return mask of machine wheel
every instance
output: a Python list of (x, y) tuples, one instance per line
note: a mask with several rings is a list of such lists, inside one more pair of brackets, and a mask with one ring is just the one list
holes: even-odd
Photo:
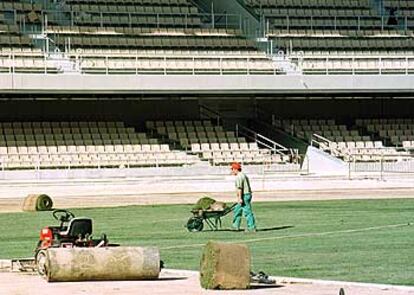
[(46, 260), (47, 262), (46, 250), (42, 250), (38, 251), (35, 257), (36, 267), (37, 271), (40, 276), (45, 277), (47, 276), (47, 267)]
[(187, 223), (187, 227), (188, 231), (192, 232), (201, 231), (202, 231), (203, 227), (203, 220), (200, 218), (195, 217), (191, 217), (188, 221)]

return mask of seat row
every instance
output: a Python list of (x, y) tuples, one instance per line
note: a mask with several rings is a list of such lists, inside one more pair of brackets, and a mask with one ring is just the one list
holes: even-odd
[(325, 137), (341, 137), (339, 136), (346, 137), (353, 137), (362, 136), (359, 132), (358, 130), (307, 130), (303, 131), (296, 131), (295, 133), (298, 137), (305, 136), (305, 138), (307, 138), (313, 134), (317, 134), (321, 135)]
[(369, 37), (379, 36), (384, 37), (394, 37), (398, 36), (401, 37), (412, 36), (412, 31), (408, 30), (395, 30), (387, 29), (385, 26), (374, 29), (371, 25), (369, 28), (358, 25), (354, 26), (353, 21), (349, 20), (342, 22), (340, 21), (336, 22), (332, 22), (329, 20), (325, 21), (321, 24), (322, 28), (319, 28), (319, 25), (315, 26), (306, 24), (302, 29), (303, 25), (299, 25), (300, 28), (296, 28), (289, 23), (288, 25), (281, 20), (276, 26), (282, 25), (282, 28), (268, 30), (266, 35), (274, 37), (280, 36), (291, 37), (347, 37)]
[[(74, 18), (73, 22), (75, 25), (102, 26), (108, 26), (139, 27), (156, 27), (156, 28), (172, 26), (183, 27), (192, 27), (201, 26), (201, 20), (199, 16), (188, 16), (184, 15), (181, 17), (176, 17), (169, 15), (151, 15), (147, 16), (131, 15), (112, 15), (99, 13), (101, 14), (81, 14)], [(59, 23), (60, 20), (51, 18), (51, 23)]]
[(85, 4), (111, 4), (134, 5), (138, 6), (145, 5), (159, 6), (163, 5), (168, 6), (178, 6), (191, 5), (191, 3), (187, 0), (65, 0), (65, 3), (68, 4), (82, 3)]
[(152, 34), (157, 36), (162, 35), (167, 36), (171, 35), (192, 36), (239, 36), (243, 34), (240, 31), (235, 29), (228, 29), (194, 28), (179, 28), (175, 27), (161, 28), (141, 27), (103, 26), (48, 26), (44, 33), (52, 34), (71, 35), (88, 34), (111, 35), (116, 35), (120, 34), (136, 36), (140, 35), (147, 36)]
[(349, 51), (364, 49), (371, 50), (384, 49), (388, 50), (392, 48), (405, 50), (414, 48), (414, 39), (410, 38), (402, 38), (398, 37), (392, 38), (353, 38), (335, 37), (337, 38), (327, 37), (324, 38), (320, 37), (307, 38), (291, 37), (278, 37), (274, 39), (279, 48), (291, 48), (296, 51), (301, 50), (322, 50), (320, 49), (329, 50), (337, 49), (344, 50), (351, 50)]
[[(228, 143), (226, 142), (222, 143), (214, 142), (210, 144), (208, 143), (195, 143), (191, 144), (191, 152), (194, 153), (199, 153), (211, 151), (226, 151), (230, 150), (235, 151), (244, 151), (242, 152), (251, 151), (259, 151), (258, 143), (254, 142), (248, 142), (250, 143), (244, 142), (239, 143), (237, 142), (232, 142)], [(265, 149), (261, 149), (264, 151), (268, 152), (271, 150)]]
[[(172, 126), (179, 127), (187, 127), (185, 128), (193, 127), (197, 128), (198, 127), (203, 127), (203, 128), (207, 127), (211, 127), (213, 126), (211, 121), (209, 120), (184, 120), (170, 121), (166, 120), (168, 121), (147, 121), (146, 120), (145, 125), (147, 129), (154, 129), (158, 127), (174, 127)], [(221, 130), (222, 130), (222, 126), (215, 126), (217, 127)]]
[(324, 17), (328, 16), (335, 17), (357, 17), (374, 16), (378, 16), (378, 13), (376, 11), (369, 8), (354, 8), (346, 9), (324, 8), (301, 8), (294, 7), (290, 8), (265, 8), (260, 10), (266, 17), (271, 19), (275, 16), (291, 16), (298, 17), (305, 16)]
[(341, 158), (345, 161), (350, 162), (378, 162), (397, 161), (409, 155), (406, 151), (399, 151), (394, 147), (384, 147), (382, 141), (378, 141), (356, 142), (350, 141), (352, 142), (332, 142), (328, 145), (322, 144), (320, 148), (330, 152), (334, 156)]
[(414, 135), (394, 135), (389, 137), (390, 139), (391, 144), (395, 146), (401, 146), (403, 142), (407, 141), (411, 141), (414, 140)]
[(235, 161), (239, 162), (243, 164), (288, 164), (290, 160), (290, 156), (278, 154), (263, 153), (256, 151), (243, 151), (245, 152), (237, 151), (233, 151), (229, 150), (227, 151), (214, 151), (202, 152), (201, 159), (207, 160), (213, 165), (227, 165)]
[[(356, 125), (360, 126), (364, 126), (369, 124), (373, 124), (378, 126), (382, 125), (397, 124), (397, 125), (402, 124), (414, 124), (414, 118), (367, 118), (361, 119), (363, 118), (359, 118), (355, 120)], [(400, 129), (398, 128), (392, 128), (395, 129)]]
[(10, 1), (1, 1), (0, 4), (0, 13), (6, 11), (22, 11), (27, 12), (32, 11), (36, 11), (38, 12), (42, 10), (42, 6), (40, 4), (36, 3), (30, 3), (14, 1), (8, 2)]
[(197, 14), (198, 12), (197, 7), (184, 5), (185, 6), (160, 6), (128, 5), (108, 5), (104, 4), (100, 5), (77, 4), (69, 5), (69, 9), (74, 12), (90, 13), (121, 14), (166, 14), (170, 15), (172, 14), (176, 15), (189, 14)]
[(113, 145), (109, 144), (107, 145), (58, 145), (36, 146), (0, 146), (0, 155), (13, 155), (17, 154), (44, 155), (71, 154), (104, 153), (110, 154), (117, 153), (127, 153), (150, 152), (168, 152), (171, 150), (167, 144), (123, 144)]
[(155, 72), (163, 74), (173, 73), (177, 72), (190, 74), (202, 72), (207, 73), (215, 73), (240, 72), (252, 74), (271, 74), (282, 73), (282, 69), (269, 59), (239, 58), (186, 58), (179, 59), (175, 58), (143, 58), (117, 59), (95, 58), (83, 58), (79, 63), (79, 67), (82, 72), (91, 72), (126, 73), (132, 73)]
[(51, 128), (52, 130), (55, 128), (98, 128), (96, 129), (107, 128), (126, 129), (130, 132), (133, 130), (132, 127), (126, 127), (125, 123), (121, 121), (14, 121), (12, 122), (0, 122), (0, 129), (34, 129), (32, 128), (44, 129)]
[(0, 46), (8, 46), (8, 47), (12, 45), (13, 46), (30, 46), (31, 44), (31, 40), (30, 38), (26, 36), (12, 35), (0, 35)]
[(329, 145), (330, 148), (349, 149), (380, 149), (384, 147), (383, 142), (381, 141), (340, 141), (338, 142), (330, 142)]
[(300, 69), (302, 69), (303, 73), (310, 74), (337, 73), (378, 73), (386, 74), (389, 73), (410, 73), (414, 71), (414, 58), (356, 58), (332, 58), (331, 59), (325, 58), (313, 59), (305, 58), (298, 65)]
[(410, 9), (414, 9), (414, 2), (411, 0), (383, 0), (384, 3), (383, 4), (385, 8), (393, 8), (404, 9), (408, 8)]
[[(293, 125), (293, 128), (297, 131), (338, 131), (338, 135), (340, 135), (339, 133), (347, 131), (347, 126), (342, 124), (334, 125), (311, 124), (308, 125), (296, 124), (298, 125)], [(292, 126), (292, 124), (286, 124), (288, 125), (283, 125), (288, 128)], [(358, 135), (356, 134), (350, 133), (352, 134), (350, 135)]]
[[(266, 58), (265, 53), (246, 49), (240, 50), (240, 48), (236, 48), (232, 51), (215, 49), (207, 50), (192, 50), (180, 48), (174, 49), (146, 49), (142, 50), (138, 49), (100, 48), (77, 48), (76, 50), (72, 50), (67, 54), (73, 59), (77, 59), (85, 57), (102, 57), (104, 56), (109, 58), (114, 57), (124, 57), (129, 58), (133, 57), (142, 58), (142, 57), (149, 58), (158, 58), (162, 57), (169, 58), (202, 58), (206, 57), (209, 58), (213, 57), (218, 58), (232, 57), (245, 58)], [(8, 55), (13, 51), (3, 51)]]
[(20, 169), (25, 168), (29, 169), (36, 168), (78, 168), (101, 167), (142, 167), (175, 166), (190, 165), (200, 161), (198, 158), (179, 151), (171, 151), (169, 152), (127, 152), (121, 153), (117, 152), (111, 153), (100, 153), (96, 152), (80, 153), (64, 153), (55, 155), (51, 154), (43, 155), (39, 154), (35, 155), (26, 154), (6, 155), (0, 155), (0, 167), (3, 169)]
[[(253, 49), (254, 45), (252, 41), (246, 39), (236, 38), (227, 38), (219, 37), (221, 38), (203, 37), (198, 38), (192, 37), (162, 37), (132, 38), (108, 36), (85, 36), (81, 37), (71, 37), (71, 47), (75, 48), (81, 47), (116, 48), (167, 48), (173, 49), (174, 48), (181, 49), (185, 48), (198, 49), (206, 48), (216, 50), (220, 48), (229, 50), (232, 49)], [(60, 37), (54, 38), (55, 42), (60, 45), (64, 45), (67, 37), (61, 36)]]
[(323, 8), (327, 7), (334, 8), (344, 8), (366, 7), (370, 7), (369, 0), (309, 0), (244, 0), (246, 5), (257, 8), (264, 7), (303, 7), (310, 8), (315, 7)]
[[(377, 133), (382, 137), (388, 137), (398, 135), (396, 136), (409, 135), (413, 135), (414, 133), (414, 129), (411, 128), (413, 127), (402, 128), (398, 128), (400, 127), (411, 126), (409, 125), (398, 125), (394, 124), (388, 128), (386, 127), (382, 127), (382, 126), (378, 128), (372, 129), (369, 128), (370, 124), (367, 128), (368, 131), (376, 132)], [(394, 127), (398, 127), (396, 128), (394, 130)]]

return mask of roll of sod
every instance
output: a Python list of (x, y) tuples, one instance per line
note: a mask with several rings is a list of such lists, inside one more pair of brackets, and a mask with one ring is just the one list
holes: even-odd
[(53, 202), (51, 198), (48, 195), (44, 194), (29, 194), (24, 200), (23, 205), (22, 207), (23, 211), (44, 211), (51, 210), (53, 206)]
[(215, 200), (209, 197), (204, 197), (200, 199), (199, 199), (193, 208), (193, 210), (206, 210), (211, 207), (210, 206), (216, 202)]
[(249, 288), (250, 282), (250, 265), (251, 261), (250, 252), (247, 246), (243, 244), (234, 244), (226, 243), (208, 242), (203, 250), (200, 266), (200, 283), (203, 288), (208, 289), (245, 289)]
[(45, 274), (45, 279), (50, 282), (85, 281), (126, 280), (142, 280), (157, 279), (160, 271), (160, 257), (158, 248), (152, 247), (109, 247), (105, 248), (50, 248), (46, 251)]

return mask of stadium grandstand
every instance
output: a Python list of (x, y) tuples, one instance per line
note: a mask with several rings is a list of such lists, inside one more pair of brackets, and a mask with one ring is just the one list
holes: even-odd
[(340, 161), (345, 168), (351, 162), (355, 170), (388, 169), (404, 172), (410, 171), (414, 144), (413, 92), (414, 88), (414, 0), (231, 0), (227, 1), (179, 0), (27, 0), (15, 1), (7, 0), (0, 3), (0, 162), (2, 171), (121, 168), (146, 169), (150, 167), (182, 169), (189, 166), (221, 168), (234, 161), (272, 171), (310, 173), (311, 151), (322, 154), (327, 162)]

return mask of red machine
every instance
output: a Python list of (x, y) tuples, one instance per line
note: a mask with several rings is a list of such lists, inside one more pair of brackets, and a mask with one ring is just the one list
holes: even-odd
[(85, 217), (77, 217), (71, 212), (67, 210), (59, 209), (53, 211), (52, 215), (56, 220), (60, 221), (60, 226), (47, 226), (42, 229), (40, 233), (40, 237), (35, 250), (35, 261), (39, 274), (43, 275), (45, 270), (46, 252), (47, 248), (55, 248), (64, 247), (68, 248), (79, 247), (93, 247), (116, 246), (120, 246), (116, 244), (109, 244), (106, 235), (104, 234), (98, 239), (92, 239), (92, 219)]

